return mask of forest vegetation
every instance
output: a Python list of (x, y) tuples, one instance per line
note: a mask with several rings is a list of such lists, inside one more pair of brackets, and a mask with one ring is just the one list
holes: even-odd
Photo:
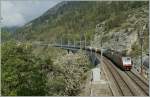
[[(39, 17), (31, 21), (25, 25), (10, 33), (7, 29), (2, 29), (1, 38), (2, 36), (1, 51), (1, 87), (2, 95), (7, 96), (61, 96), (66, 95), (71, 96), (75, 96), (79, 94), (81, 90), (82, 84), (86, 81), (88, 71), (94, 66), (89, 60), (88, 56), (81, 50), (74, 54), (69, 54), (64, 50), (56, 48), (52, 48), (47, 46), (32, 45), (32, 42), (39, 41), (50, 43), (60, 43), (60, 39), (63, 38), (63, 43), (66, 44), (68, 40), (72, 41), (74, 40), (79, 41), (82, 35), (87, 38), (87, 42), (93, 41), (94, 36), (96, 35), (95, 32), (96, 25), (107, 20), (105, 28), (106, 32), (108, 32), (115, 28), (120, 27), (127, 19), (127, 14), (139, 8), (148, 8), (148, 1), (143, 2), (137, 1), (125, 1), (119, 2), (108, 1), (110, 2), (102, 1), (101, 2), (95, 1), (65, 1), (58, 4), (49, 10)], [(106, 36), (105, 41), (107, 42), (111, 36)], [(133, 49), (136, 49), (137, 44), (133, 45)], [(147, 48), (147, 44), (145, 44), (144, 48)], [(146, 41), (149, 40), (147, 36)]]

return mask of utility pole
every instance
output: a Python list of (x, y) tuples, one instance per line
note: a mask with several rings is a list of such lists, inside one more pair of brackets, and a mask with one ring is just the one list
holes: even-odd
[(75, 37), (74, 39), (74, 47), (75, 49), (76, 42), (75, 41)]
[(80, 32), (80, 49), (82, 49), (84, 45), (83, 42), (84, 44), (84, 34)]
[(146, 26), (144, 25), (141, 31), (138, 31), (138, 36), (140, 40), (139, 43), (140, 41), (141, 51), (141, 74), (143, 74), (143, 57), (142, 59), (143, 55), (143, 48), (144, 36), (144, 31)]
[(68, 40), (68, 48), (69, 46), (69, 38)]
[(61, 37), (61, 49), (62, 47), (62, 35)]
[(81, 31), (80, 33), (80, 50), (81, 48)]
[(116, 34), (115, 35), (115, 45), (116, 43), (115, 47), (115, 51), (119, 51), (117, 50), (118, 44), (119, 39)]
[[(144, 35), (144, 30), (146, 29), (146, 25), (145, 21), (140, 18), (136, 23), (138, 28), (136, 29), (138, 29), (138, 33), (139, 41), (141, 48), (141, 53), (140, 51), (141, 55), (141, 62), (140, 66), (141, 70), (140, 73), (143, 74), (143, 57), (142, 59), (143, 53), (143, 49)], [(139, 30), (139, 28), (140, 28), (140, 29)]]
[(103, 33), (102, 31), (101, 42), (101, 65), (103, 64), (102, 60), (103, 62), (103, 44), (102, 43)]
[[(102, 66), (103, 62), (103, 46), (102, 42), (104, 33), (104, 27), (105, 23), (100, 25), (98, 24), (96, 27), (96, 28), (98, 31), (101, 30), (101, 38), (100, 42), (101, 50), (101, 58), (99, 59), (101, 59), (100, 63)], [(99, 67), (100, 67), (100, 66), (99, 65)]]
[(81, 38), (80, 41), (80, 50), (81, 48), (81, 44), (82, 46), (81, 42)]
[(85, 48), (86, 46), (86, 31), (84, 37), (85, 35)]

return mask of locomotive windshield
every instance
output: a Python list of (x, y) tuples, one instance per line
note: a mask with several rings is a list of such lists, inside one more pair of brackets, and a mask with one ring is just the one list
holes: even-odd
[(129, 59), (131, 58), (127, 57), (127, 61), (131, 60)]
[(129, 57), (122, 57), (122, 60), (124, 65), (127, 64), (131, 64), (131, 58)]

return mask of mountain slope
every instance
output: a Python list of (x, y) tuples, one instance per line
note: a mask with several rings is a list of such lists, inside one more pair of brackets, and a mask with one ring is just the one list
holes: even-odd
[(64, 42), (68, 42), (67, 41), (68, 38), (73, 41), (74, 39), (79, 40), (81, 35), (85, 34), (85, 37), (86, 35), (88, 41), (90, 41), (94, 35), (96, 24), (100, 23), (106, 20), (113, 18), (113, 22), (112, 20), (107, 27), (107, 29), (111, 29), (118, 26), (126, 20), (126, 11), (134, 9), (148, 4), (148, 2), (111, 2), (101, 1), (103, 2), (93, 1), (65, 1), (58, 4), (54, 7), (50, 9), (41, 16), (38, 18), (30, 22), (23, 27), (17, 30), (18, 37), (27, 40), (36, 41), (34, 40), (50, 41), (54, 42), (55, 41), (60, 41), (60, 38), (63, 37)]

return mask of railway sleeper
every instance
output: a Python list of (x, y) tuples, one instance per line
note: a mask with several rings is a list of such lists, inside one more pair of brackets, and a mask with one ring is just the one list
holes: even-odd
[(132, 96), (133, 94), (130, 90), (128, 86), (125, 82), (120, 75), (114, 68), (115, 67), (111, 68), (113, 67), (111, 66), (109, 61), (109, 65), (108, 62), (104, 62), (108, 65), (107, 66), (113, 75), (116, 80), (118, 85), (120, 88), (124, 96)]

